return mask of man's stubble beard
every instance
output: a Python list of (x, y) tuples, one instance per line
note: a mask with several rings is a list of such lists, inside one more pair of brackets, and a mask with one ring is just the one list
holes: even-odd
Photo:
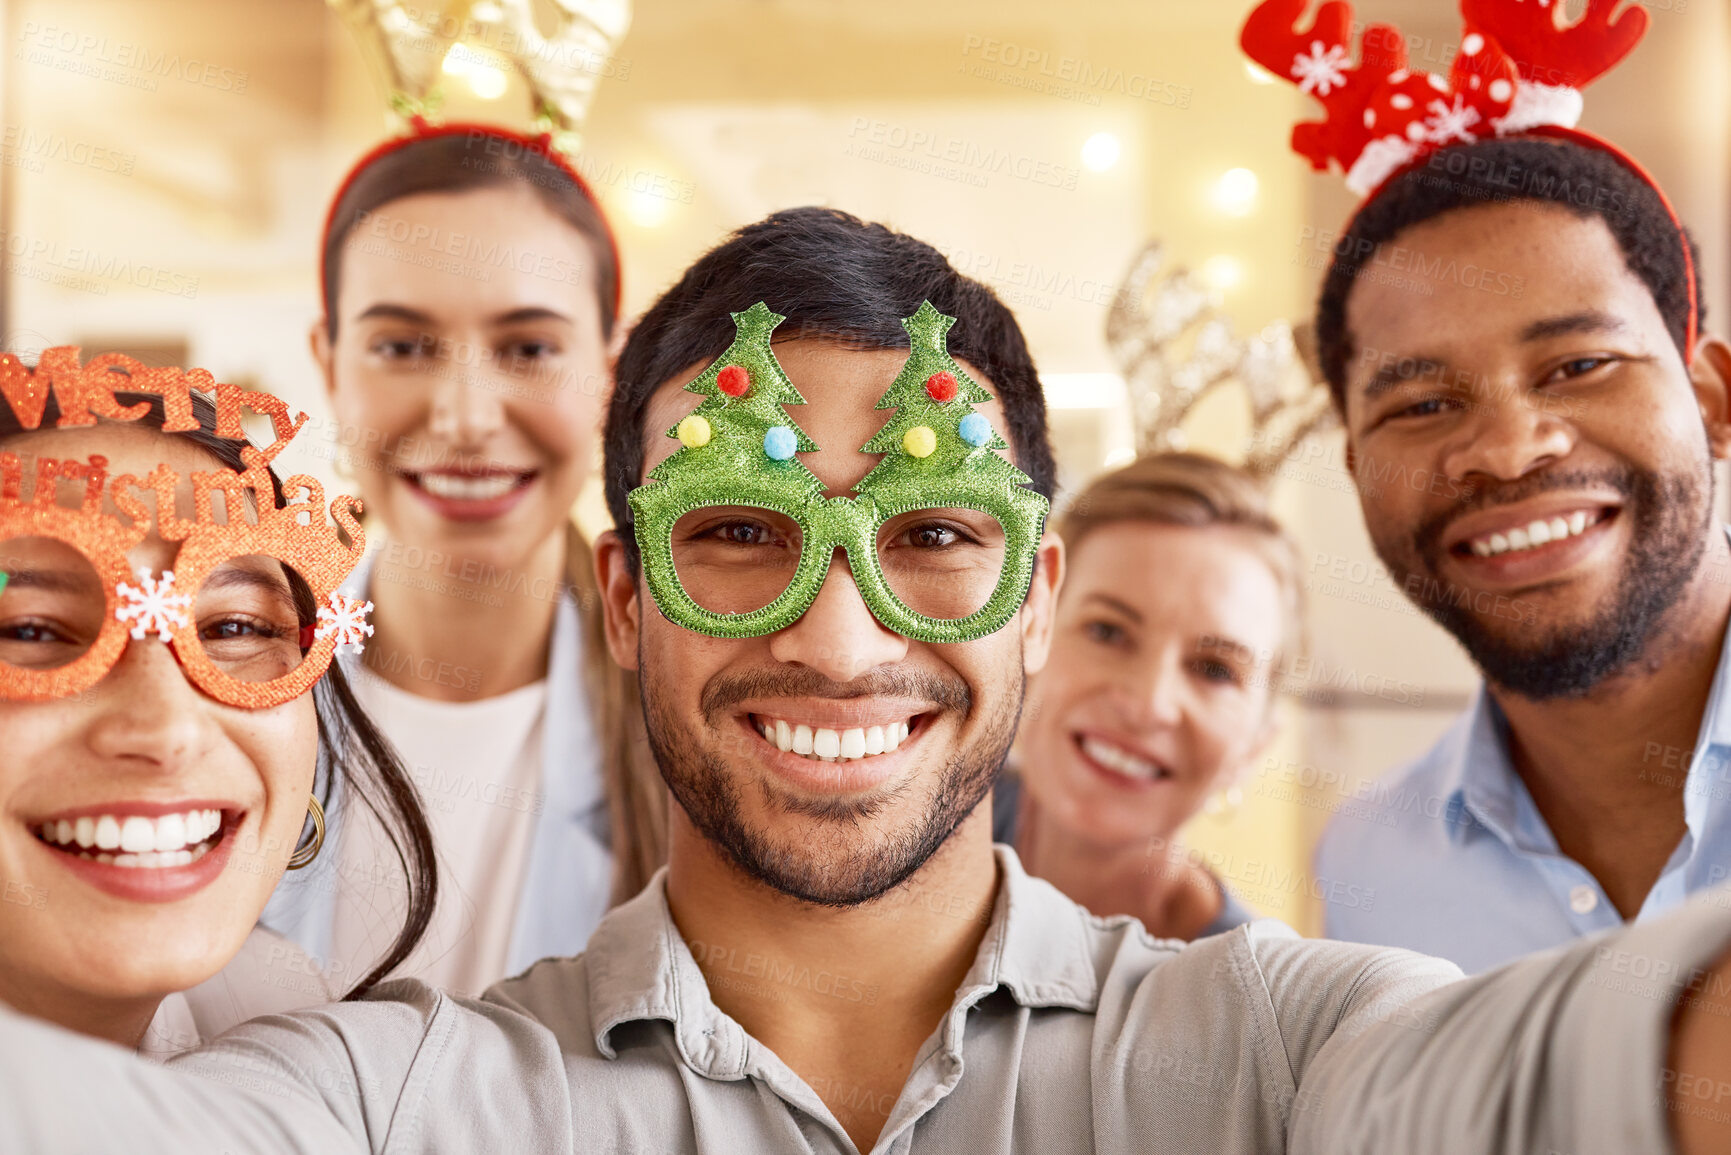
[[(907, 797), (907, 785), (863, 801), (842, 798), (812, 801), (777, 795), (759, 783), (739, 784), (730, 777), (727, 762), (684, 726), (646, 672), (650, 663), (639, 660), (639, 681), (649, 742), (669, 791), (701, 834), (724, 852), (748, 876), (785, 895), (820, 906), (851, 907), (883, 895), (915, 875), (987, 796), (1009, 753), (1018, 725), (1026, 683), (1019, 648), (1014, 657), (1015, 684), (995, 715), (986, 719), (982, 733), (944, 764), (922, 819), (908, 828), (874, 833), (863, 846), (849, 847), (848, 833), (864, 832), (876, 818)], [(746, 824), (739, 790), (756, 789), (772, 822), (779, 813), (823, 822), (823, 829), (785, 846)], [(959, 701), (946, 712), (966, 724), (973, 712), (973, 696), (962, 686)], [(795, 683), (835, 685), (813, 675), (792, 674)], [(771, 675), (754, 680), (753, 687), (784, 680)], [(715, 717), (721, 710), (711, 705), (704, 716)], [(886, 681), (869, 675), (860, 681)], [(730, 694), (735, 702), (749, 695)]]
[(1429, 520), (1416, 532), (1397, 541), (1372, 533), (1373, 546), (1399, 587), (1410, 591), (1412, 578), (1435, 582), (1441, 596), (1408, 598), (1460, 642), (1488, 682), (1534, 702), (1581, 696), (1641, 660), (1667, 626), (1669, 612), (1693, 580), (1706, 550), (1706, 529), (1712, 518), (1710, 463), (1702, 470), (1659, 473), (1626, 466), (1616, 470), (1547, 473), (1497, 487), (1495, 503), (1475, 503), (1474, 508), (1492, 508), (1550, 490), (1597, 482), (1607, 483), (1625, 497), (1620, 516), (1630, 519), (1631, 531), (1629, 553), (1609, 598), (1585, 620), (1535, 629), (1517, 622), (1518, 634), (1496, 630), (1470, 605), (1459, 605), (1453, 585), (1439, 576), (1442, 535), (1462, 511), (1456, 508)]

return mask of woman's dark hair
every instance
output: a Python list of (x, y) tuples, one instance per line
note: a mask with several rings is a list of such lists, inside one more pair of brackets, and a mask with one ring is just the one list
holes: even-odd
[[(426, 932), (438, 894), (432, 833), (413, 783), (399, 756), (359, 703), (336, 660), (312, 689), (318, 724), (318, 762), (314, 781), (322, 803), (329, 807), (335, 778), (340, 774), (345, 779), (345, 805), (357, 799), (377, 818), (404, 872), (407, 918), (385, 957), (344, 996), (347, 1000), (362, 997), (408, 957)], [(216, 407), (206, 398), (196, 392), (189, 396), (199, 429), (162, 434), (187, 440), (227, 468), (241, 473), (247, 469), (240, 452), (249, 443), (216, 436)], [(162, 431), (166, 414), (160, 395), (116, 390), (115, 396), (123, 405), (145, 402), (150, 410), (127, 424)], [(289, 579), (303, 625), (312, 623), (316, 613), (311, 587), (290, 569)], [(0, 404), (0, 441), (29, 434), (8, 405)], [(53, 428), (59, 417), (58, 399), (51, 393), (39, 429)], [(277, 509), (287, 505), (280, 480), (272, 470), (270, 474)]]
[[(1684, 253), (1698, 270), (1699, 253), (1691, 237), (1676, 224), (1654, 187), (1619, 159), (1606, 151), (1570, 141), (1520, 137), (1484, 140), (1443, 149), (1394, 178), (1361, 207), (1333, 248), (1332, 262), (1324, 278), (1317, 307), (1316, 324), (1321, 366), (1337, 406), (1344, 410), (1346, 372), (1355, 350), (1346, 319), (1347, 300), (1362, 271), (1374, 261), (1378, 250), (1408, 229), (1455, 210), (1508, 203), (1553, 205), (1583, 219), (1601, 219), (1619, 246), (1628, 269), (1645, 284), (1684, 359), (1690, 307), (1689, 272)], [(1699, 333), (1705, 312), (1697, 288), (1694, 327)]]
[(987, 286), (960, 273), (938, 249), (913, 237), (830, 208), (804, 207), (780, 211), (741, 229), (699, 259), (634, 325), (619, 359), (604, 434), (604, 486), (607, 503), (633, 568), (638, 563), (627, 494), (641, 483), (645, 447), (643, 433), (650, 397), (672, 375), (724, 353), (736, 335), (730, 314), (762, 301), (788, 318), (774, 331), (777, 342), (803, 337), (827, 339), (857, 349), (908, 349), (909, 337), (900, 323), (925, 301), (958, 321), (947, 333), (948, 352), (980, 369), (1002, 407), (1015, 463), (1031, 480), (1030, 488), (1051, 498), (1057, 472), (1048, 437), (1044, 397), (1033, 360), (1013, 314)]
[(594, 260), (594, 285), (600, 307), (603, 337), (610, 337), (616, 323), (620, 267), (611, 232), (591, 192), (565, 168), (528, 142), (481, 128), (453, 129), (386, 146), (354, 170), (331, 208), (321, 253), (321, 278), (328, 336), (334, 341), (338, 324), (337, 299), (344, 245), (356, 227), (379, 208), (394, 201), (419, 194), (454, 193), (525, 184), (551, 213), (573, 226), (586, 240)]

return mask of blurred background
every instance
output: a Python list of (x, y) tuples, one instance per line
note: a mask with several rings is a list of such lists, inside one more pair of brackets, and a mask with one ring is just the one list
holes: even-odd
[[(612, 213), (625, 259), (625, 314), (635, 314), (724, 232), (787, 205), (829, 204), (919, 235), (996, 289), (1022, 321), (1044, 376), (1064, 483), (1072, 488), (1134, 452), (1122, 375), (1103, 338), (1107, 308), (1136, 253), (1150, 237), (1164, 241), (1166, 266), (1192, 269), (1240, 335), (1307, 317), (1334, 232), (1354, 204), (1338, 177), (1314, 175), (1286, 146), (1293, 120), (1315, 114), (1309, 99), (1244, 62), (1236, 35), (1251, 0), (877, 0), (639, 0), (630, 31), (603, 72), (580, 166)], [(389, 132), (382, 84), (323, 0), (0, 0), (0, 256), (0, 346), (19, 354), (62, 343), (211, 369), (219, 378), (270, 390), (322, 420), (327, 415), (305, 337), (318, 310), (316, 248), (329, 196), (351, 161)], [(1242, 789), (1242, 805), (1197, 819), (1188, 838), (1247, 902), (1314, 933), (1327, 880), (1313, 878), (1308, 853), (1323, 824), (1385, 771), (1425, 749), (1469, 698), (1475, 675), (1451, 640), (1410, 607), (1373, 557), (1333, 430), (1312, 437), (1276, 474), (1276, 505), (1302, 541), (1311, 603), (1311, 653), (1285, 702), (1286, 737)], [(1731, 5), (1725, 0), (1647, 0), (1651, 30), (1630, 59), (1588, 91), (1582, 127), (1617, 140), (1656, 175), (1701, 244), (1709, 327), (1724, 332), (1731, 215)], [(526, 86), (504, 58), (469, 49), (447, 57), (448, 116), (527, 126)], [(1357, 16), (1402, 27), (1414, 67), (1445, 74), (1460, 38), (1457, 8), (1444, 0), (1367, 0)], [(1249, 426), (1242, 399), (1219, 394), (1195, 411), (1187, 428), (1191, 446), (1242, 458)], [(331, 478), (316, 438), (304, 435), (285, 465)], [(607, 524), (598, 500), (587, 496), (579, 514), (590, 531)]]

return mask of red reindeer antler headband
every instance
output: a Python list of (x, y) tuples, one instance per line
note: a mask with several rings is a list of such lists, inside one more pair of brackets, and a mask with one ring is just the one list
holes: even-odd
[[(1619, 63), (1647, 31), (1648, 14), (1636, 3), (1612, 17), (1621, 0), (1590, 0), (1580, 20), (1565, 26), (1562, 0), (1460, 0), (1465, 32), (1448, 77), (1409, 69), (1404, 38), (1392, 25), (1370, 25), (1362, 34), (1358, 63), (1351, 62), (1352, 7), (1340, 0), (1322, 3), (1308, 29), (1298, 27), (1311, 0), (1264, 0), (1251, 12), (1241, 32), (1240, 45), (1250, 58), (1314, 97), (1324, 106), (1325, 119), (1296, 124), (1291, 146), (1320, 172), (1337, 164), (1349, 188), (1368, 200), (1395, 176), (1442, 148), (1495, 137), (1542, 136), (1570, 141), (1611, 154), (1654, 190), (1681, 238), (1683, 225), (1657, 182), (1637, 161), (1609, 142), (1575, 128), (1582, 110), (1581, 88)], [(1683, 260), (1689, 300), (1685, 347), (1692, 351), (1696, 340), (1697, 287), (1692, 257), (1683, 239)]]

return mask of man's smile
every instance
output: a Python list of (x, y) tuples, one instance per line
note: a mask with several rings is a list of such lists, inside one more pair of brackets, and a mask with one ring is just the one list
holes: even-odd
[(918, 717), (881, 725), (838, 729), (758, 715), (751, 715), (753, 723), (768, 741), (772, 742), (783, 752), (791, 752), (820, 761), (848, 761), (895, 751), (908, 736)]
[(754, 760), (800, 794), (853, 794), (877, 790), (904, 776), (918, 755), (922, 737), (930, 731), (943, 709), (930, 703), (899, 696), (865, 696), (851, 699), (787, 698), (741, 703), (748, 708), (732, 711), (736, 724), (749, 732)]
[(1447, 566), (1456, 570), (1467, 585), (1495, 592), (1513, 592), (1579, 575), (1608, 561), (1606, 550), (1623, 524), (1621, 500), (1576, 495), (1548, 494), (1540, 498), (1478, 512), (1459, 518), (1445, 537)]

